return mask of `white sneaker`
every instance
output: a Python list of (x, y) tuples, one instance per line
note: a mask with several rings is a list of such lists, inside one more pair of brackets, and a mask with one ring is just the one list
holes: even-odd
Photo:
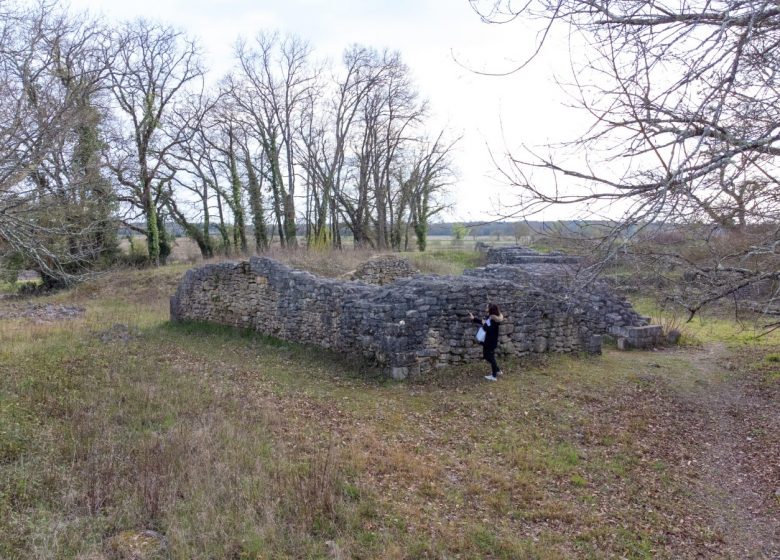
[(496, 375), (496, 377), (501, 376), (505, 375), (504, 374), (504, 372), (499, 370)]
[(496, 377), (492, 375), (488, 375), (484, 376), (484, 379), (491, 381), (497, 381), (497, 377)]

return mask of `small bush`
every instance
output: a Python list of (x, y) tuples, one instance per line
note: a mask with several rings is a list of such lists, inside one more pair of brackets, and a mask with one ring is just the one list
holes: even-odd
[(320, 455), (316, 455), (307, 463), (289, 465), (278, 473), (277, 483), (281, 488), (285, 488), (289, 498), (286, 502), (286, 506), (289, 522), (301, 524), (308, 529), (317, 527), (321, 528), (336, 521), (338, 506), (341, 500), (338, 481), (341, 476), (333, 445), (330, 445), (326, 453)]
[(116, 265), (120, 267), (133, 268), (139, 269), (147, 267), (149, 264), (148, 254), (141, 252), (133, 252), (131, 253), (121, 253), (116, 260)]

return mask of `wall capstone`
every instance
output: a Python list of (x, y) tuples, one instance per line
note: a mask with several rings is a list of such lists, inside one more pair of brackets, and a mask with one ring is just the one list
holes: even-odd
[(495, 264), (501, 264), (520, 265), (541, 263), (542, 264), (578, 264), (581, 260), (580, 256), (568, 255), (559, 251), (553, 251), (549, 253), (541, 253), (531, 248), (520, 246), (508, 246), (506, 247), (490, 247), (487, 251), (487, 255), (488, 263)]

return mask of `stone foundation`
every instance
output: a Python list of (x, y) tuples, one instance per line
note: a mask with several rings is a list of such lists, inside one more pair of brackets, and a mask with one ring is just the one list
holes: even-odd
[(609, 329), (610, 334), (616, 337), (617, 346), (619, 350), (640, 349), (648, 349), (660, 345), (664, 340), (663, 331), (661, 325), (646, 325), (644, 326), (614, 326)]
[(469, 311), (480, 314), (489, 300), (498, 303), (507, 319), (500, 327), (499, 355), (521, 356), (529, 353), (582, 351), (596, 353), (601, 351), (601, 335), (616, 327), (645, 326), (646, 320), (638, 315), (625, 300), (597, 290), (583, 294), (568, 289), (564, 282), (535, 275), (514, 267), (494, 265), (468, 272), (462, 276), (418, 276), (381, 286), (322, 278), (290, 268), (269, 258), (256, 258), (244, 262), (212, 264), (188, 271), (171, 301), (171, 319), (209, 322), (251, 329), (280, 339), (308, 344), (365, 358), (383, 367), (391, 377), (400, 379), (442, 367), (481, 359), (481, 348), (473, 339), (478, 326), (468, 320)]
[(517, 265), (538, 264), (567, 265), (576, 264), (581, 261), (581, 257), (569, 255), (556, 251), (548, 253), (541, 253), (537, 251), (526, 247), (518, 246), (510, 246), (508, 247), (492, 247), (487, 250), (487, 259), (490, 264), (500, 264)]

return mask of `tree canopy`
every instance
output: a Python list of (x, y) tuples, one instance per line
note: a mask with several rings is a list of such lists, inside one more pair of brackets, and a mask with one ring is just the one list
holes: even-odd
[(118, 227), (145, 236), (149, 262), (163, 265), (171, 250), (167, 224), (173, 223), (195, 241), (204, 257), (264, 250), (273, 242), (295, 248), (301, 235), (307, 246), (342, 247), (341, 232), (347, 227), (358, 246), (397, 250), (415, 245), (424, 249), (428, 222), (446, 206), (445, 191), (455, 173), (451, 157), (454, 142), (445, 131), (431, 128), (429, 103), (420, 95), (399, 53), (360, 45), (347, 46), (341, 61), (320, 60), (306, 39), (260, 28), (254, 37), (237, 40), (233, 66), (223, 77), (208, 76), (198, 43), (170, 24), (144, 19), (113, 23), (72, 13), (56, 0), (27, 7), (21, 2), (0, 2), (0, 256), (4, 269), (37, 268), (50, 284), (74, 282), (116, 256)]

